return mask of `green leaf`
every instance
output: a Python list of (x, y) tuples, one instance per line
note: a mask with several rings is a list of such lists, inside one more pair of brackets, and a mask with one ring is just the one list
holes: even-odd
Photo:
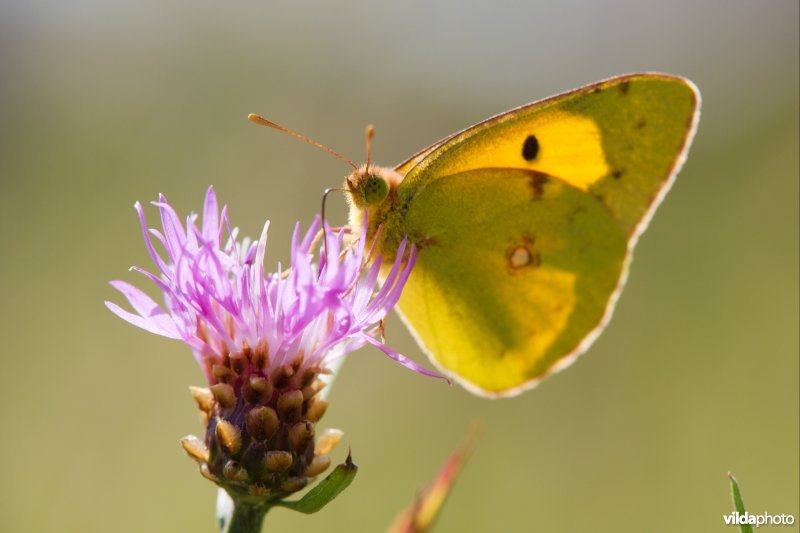
[[(731, 484), (731, 493), (735, 511), (740, 515), (744, 515), (746, 513), (743, 501), (739, 488), (738, 482), (731, 472), (728, 472), (728, 476)], [(753, 528), (748, 524), (740, 524), (740, 529), (741, 533), (753, 533)]]
[(352, 461), (351, 456), (349, 453), (345, 463), (338, 465), (331, 474), (313, 488), (299, 500), (293, 501), (285, 501), (276, 502), (275, 505), (284, 507), (307, 514), (315, 513), (321, 509), (348, 487), (356, 475), (358, 467)]

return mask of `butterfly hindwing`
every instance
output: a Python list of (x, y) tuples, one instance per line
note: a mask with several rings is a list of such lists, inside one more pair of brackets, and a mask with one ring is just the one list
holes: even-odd
[(497, 395), (543, 376), (562, 356), (573, 351), (587, 334), (601, 322), (625, 264), (627, 236), (602, 205), (586, 193), (559, 180), (525, 170), (481, 169), (448, 176), (431, 183), (409, 208), (406, 219), (407, 228), (420, 247), (417, 264), (405, 288), (398, 307), (419, 340), (443, 369), (471, 387)]

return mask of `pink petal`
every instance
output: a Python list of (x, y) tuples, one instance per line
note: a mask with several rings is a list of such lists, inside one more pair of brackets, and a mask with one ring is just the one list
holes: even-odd
[(150, 238), (150, 232), (147, 227), (144, 212), (141, 203), (137, 202), (134, 205), (140, 221), (140, 226), (148, 253), (161, 271), (166, 271), (167, 267), (165, 263), (155, 249)]
[(105, 301), (106, 307), (117, 316), (138, 327), (152, 333), (175, 339), (183, 339), (169, 316), (157, 317), (144, 318), (126, 311), (110, 301)]
[(180, 252), (184, 245), (186, 238), (180, 219), (172, 207), (167, 203), (166, 199), (163, 195), (159, 195), (159, 201), (151, 203), (159, 208), (167, 250), (171, 257), (175, 258)]
[(395, 361), (409, 369), (421, 374), (432, 377), (442, 379), (450, 383), (449, 379), (418, 364), (380, 342), (363, 332), (360, 336), (365, 340), (378, 348)]
[(206, 194), (202, 217), (202, 234), (206, 240), (213, 241), (218, 247), (219, 243), (219, 210), (214, 188), (213, 186), (209, 186)]
[(165, 313), (158, 304), (147, 295), (139, 289), (128, 283), (123, 281), (110, 281), (110, 285), (122, 293), (128, 300), (132, 306), (142, 317), (147, 318)]

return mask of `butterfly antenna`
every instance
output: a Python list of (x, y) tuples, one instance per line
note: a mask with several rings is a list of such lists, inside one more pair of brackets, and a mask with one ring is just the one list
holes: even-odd
[(304, 141), (309, 144), (325, 151), (350, 165), (355, 171), (359, 167), (352, 161), (332, 149), (287, 128), (266, 119), (256, 114), (249, 114), (247, 119), (252, 122), (281, 131)]
[(368, 172), (371, 160), (371, 148), (372, 140), (374, 136), (374, 126), (370, 124), (371, 125), (367, 125), (365, 132), (366, 154), (366, 159), (365, 172)]

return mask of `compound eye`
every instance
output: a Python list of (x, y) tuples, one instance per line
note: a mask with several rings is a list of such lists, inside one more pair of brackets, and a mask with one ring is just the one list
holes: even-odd
[(388, 184), (384, 178), (376, 175), (369, 175), (365, 183), (365, 199), (367, 204), (376, 204), (381, 202), (388, 196), (389, 190)]

